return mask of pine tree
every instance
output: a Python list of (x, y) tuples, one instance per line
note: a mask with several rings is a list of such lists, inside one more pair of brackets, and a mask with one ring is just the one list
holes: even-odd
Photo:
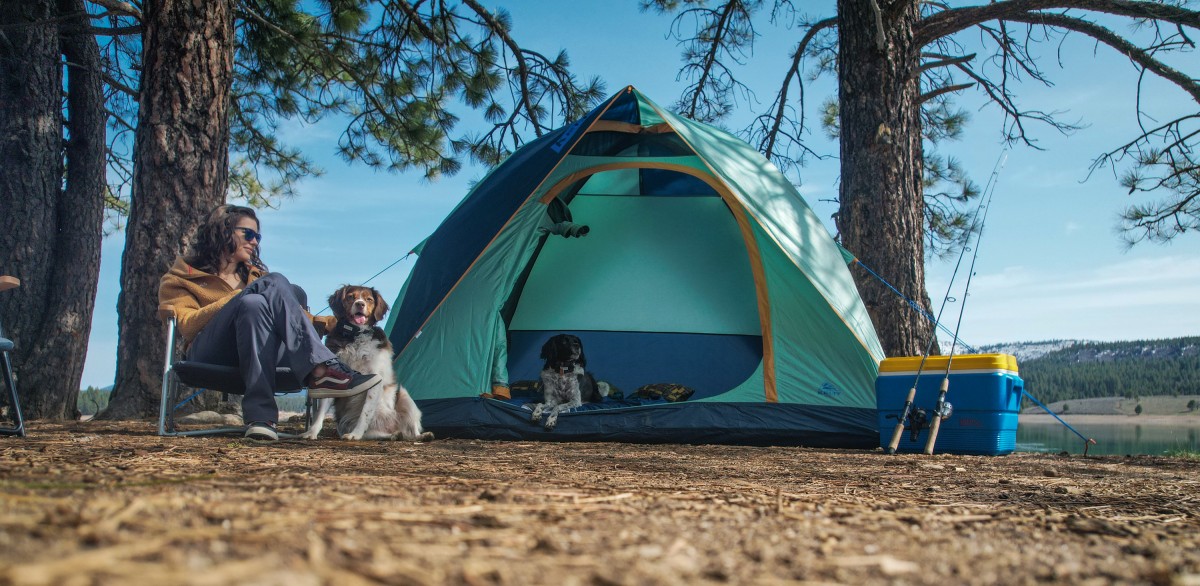
[[(838, 213), (834, 216), (842, 244), (928, 311), (923, 259), (942, 244), (959, 245), (972, 228), (962, 212), (973, 191), (932, 151), (941, 141), (953, 137), (966, 118), (951, 102), (954, 95), (975, 87), (1006, 115), (1002, 134), (1007, 142), (1033, 145), (1026, 126), (1040, 122), (1067, 133), (1074, 128), (1045, 112), (1021, 108), (1015, 94), (1021, 81), (1053, 85), (1036, 55), (1044, 43), (1049, 52), (1067, 34), (1083, 35), (1129, 59), (1137, 71), (1166, 81), (1200, 104), (1200, 89), (1195, 60), (1179, 60), (1187, 71), (1174, 69), (1170, 53), (1190, 51), (1200, 22), (1200, 12), (1167, 1), (1071, 0), (1050, 4), (1033, 0), (1009, 0), (966, 6), (910, 0), (838, 0), (834, 16), (818, 20), (797, 19), (792, 1), (725, 0), (711, 4), (673, 0), (644, 0), (643, 5), (678, 13), (672, 29), (685, 45), (682, 77), (692, 82), (677, 105), (684, 114), (702, 120), (720, 119), (732, 111), (735, 98), (754, 92), (736, 78), (737, 67), (745, 62), (759, 36), (755, 17), (764, 14), (789, 34), (797, 21), (801, 35), (774, 99), (743, 133), (786, 172), (814, 154), (801, 142), (809, 127), (804, 77), (807, 69), (812, 75), (837, 74), (838, 99), (823, 108), (824, 121), (839, 141), (841, 170)], [(1138, 109), (1142, 133), (1097, 157), (1094, 168), (1124, 166), (1123, 184), (1131, 193), (1163, 194), (1161, 201), (1127, 208), (1121, 228), (1128, 242), (1165, 240), (1200, 227), (1200, 181), (1195, 154), (1200, 148), (1200, 118), (1191, 112), (1176, 116), (1156, 116)], [(933, 326), (867, 272), (855, 270), (855, 279), (888, 355), (922, 354)], [(927, 181), (940, 176), (959, 188), (939, 199), (927, 189)], [(1106, 20), (1124, 20), (1146, 34), (1120, 34), (1106, 27)]]
[[(334, 114), (347, 121), (337, 149), (345, 160), (396, 171), (419, 170), (429, 179), (459, 171), (463, 157), (494, 164), (528, 139), (584, 112), (605, 93), (599, 80), (581, 81), (571, 74), (565, 53), (550, 56), (521, 46), (511, 35), (511, 17), (504, 11), (490, 11), (474, 0), (457, 4), (359, 0), (302, 3), (295, 0), (218, 0), (190, 3), (147, 0), (144, 11), (118, 0), (92, 0), (106, 7), (114, 41), (108, 45), (112, 99), (137, 120), (123, 119), (124, 141), (132, 134), (134, 166), (126, 177), (132, 189), (118, 309), (120, 328), (116, 385), (105, 418), (139, 417), (153, 414), (162, 366), (163, 330), (154, 317), (159, 277), (188, 242), (203, 213), (232, 194), (257, 205), (292, 194), (296, 181), (318, 171), (303, 154), (280, 143), (276, 136), (280, 121), (291, 119), (312, 123)], [(476, 136), (458, 132), (455, 106), (480, 110), (492, 128)]]

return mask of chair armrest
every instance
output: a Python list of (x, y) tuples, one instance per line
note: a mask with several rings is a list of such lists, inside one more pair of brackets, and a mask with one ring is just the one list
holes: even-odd
[(14, 277), (10, 276), (0, 276), (0, 291), (3, 291), (19, 287), (20, 283), (20, 280)]
[(172, 304), (163, 304), (158, 307), (157, 314), (159, 319), (164, 322), (175, 319), (176, 317), (175, 310)]

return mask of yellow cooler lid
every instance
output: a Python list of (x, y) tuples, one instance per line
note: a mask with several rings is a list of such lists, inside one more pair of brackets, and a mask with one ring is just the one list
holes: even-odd
[[(940, 371), (944, 372), (949, 360), (951, 372), (960, 371), (1010, 371), (1018, 374), (1018, 365), (1015, 356), (1008, 354), (996, 354), (973, 354), (955, 355), (951, 362), (949, 356), (929, 356), (925, 361), (923, 372), (927, 373)], [(918, 356), (885, 358), (880, 364), (879, 374), (914, 373), (921, 367), (922, 356)]]

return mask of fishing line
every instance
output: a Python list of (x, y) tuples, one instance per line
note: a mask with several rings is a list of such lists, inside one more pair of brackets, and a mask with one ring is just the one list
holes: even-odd
[[(365, 286), (377, 277), (379, 276), (396, 265), (415, 253), (411, 251), (405, 255), (393, 262), (383, 269), (379, 271), (361, 283), (360, 286)], [(328, 304), (322, 309), (312, 315), (320, 315), (331, 308)]]
[(1087, 457), (1088, 447), (1097, 443), (1094, 439), (1086, 437), (1056, 414), (1049, 408), (1027, 391), (1022, 388), (1022, 395), (1036, 404), (1048, 413), (1084, 441), (1083, 455)]
[[(882, 283), (890, 290), (905, 301), (911, 308), (932, 324), (935, 328), (939, 329), (948, 335), (955, 335), (949, 328), (939, 322), (937, 318), (914, 300), (908, 297), (901, 292), (894, 286), (858, 258), (854, 258), (853, 262), (859, 266)], [(972, 352), (976, 352), (975, 348), (971, 346), (964, 341), (960, 339), (958, 341), (966, 348)]]

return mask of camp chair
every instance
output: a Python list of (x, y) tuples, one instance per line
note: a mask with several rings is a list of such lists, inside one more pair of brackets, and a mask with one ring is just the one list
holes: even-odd
[[(3, 377), (8, 390), (12, 411), (11, 415), (15, 423), (14, 427), (0, 427), (0, 435), (10, 435), (25, 436), (24, 422), (19, 403), (18, 395), (9, 355), (14, 348), (14, 343), (4, 336), (3, 328), (0, 324), (0, 358), (3, 364)], [(0, 292), (20, 286), (20, 280), (10, 276), (0, 276)]]
[[(184, 360), (174, 361), (176, 349), (176, 318), (174, 306), (164, 304), (158, 307), (158, 317), (167, 325), (166, 355), (162, 386), (158, 435), (163, 436), (184, 436), (243, 433), (245, 428), (224, 426), (214, 428), (180, 431), (175, 428), (174, 413), (188, 401), (204, 390), (210, 390), (228, 394), (244, 394), (245, 390), (240, 371), (234, 367)], [(279, 366), (276, 370), (276, 381), (277, 395), (297, 393), (304, 389), (304, 384), (297, 380), (290, 368)], [(181, 386), (193, 387), (197, 391), (176, 404), (172, 405)], [(312, 415), (312, 399), (306, 401), (304, 429), (308, 428)], [(297, 435), (279, 432), (279, 437), (295, 437)]]

